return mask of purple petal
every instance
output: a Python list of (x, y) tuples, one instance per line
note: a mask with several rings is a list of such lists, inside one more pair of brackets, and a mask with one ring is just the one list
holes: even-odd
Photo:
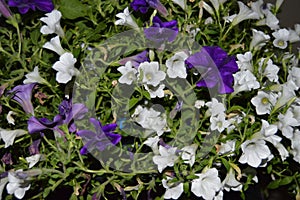
[(108, 124), (104, 126), (102, 126), (102, 130), (106, 133), (114, 131), (116, 129), (117, 125), (116, 123), (111, 123), (113, 124)]
[(13, 88), (12, 90), (8, 91), (8, 94), (12, 94), (12, 98), (20, 104), (25, 112), (34, 115), (34, 111), (32, 103), (31, 104), (32, 91), (36, 84), (37, 83), (33, 83), (29, 84), (19, 85)]
[(28, 149), (29, 149), (30, 156), (31, 155), (39, 154), (39, 145), (41, 141), (41, 139), (39, 139), (34, 141), (33, 141), (31, 145), (30, 145)]
[(148, 52), (149, 51), (145, 50), (144, 51), (136, 55), (129, 57), (121, 59), (119, 62), (120, 65), (124, 65), (129, 61), (131, 61), (133, 67), (138, 68), (140, 64), (141, 63), (146, 61), (150, 61), (148, 57)]

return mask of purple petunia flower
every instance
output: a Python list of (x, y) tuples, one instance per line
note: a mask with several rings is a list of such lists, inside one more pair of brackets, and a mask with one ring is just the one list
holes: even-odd
[(12, 94), (12, 99), (18, 102), (22, 107), (25, 112), (34, 115), (34, 111), (33, 106), (31, 100), (32, 95), (32, 91), (36, 84), (37, 83), (33, 83), (29, 84), (19, 85), (13, 88), (12, 90), (8, 91), (8, 94)]
[(29, 149), (30, 156), (31, 155), (35, 155), (40, 153), (39, 150), (39, 145), (41, 141), (41, 139), (40, 139), (33, 141), (31, 145), (30, 145), (28, 149)]
[(86, 154), (91, 151), (95, 149), (99, 151), (103, 151), (104, 150), (110, 145), (116, 145), (121, 139), (121, 135), (117, 134), (114, 134), (113, 132), (117, 126), (115, 123), (110, 124), (103, 126), (101, 125), (100, 121), (99, 121), (94, 118), (90, 118), (90, 122), (92, 123), (95, 128), (95, 132), (88, 130), (80, 130), (76, 133), (82, 138), (85, 143), (85, 144), (80, 151), (81, 154)]
[(222, 94), (229, 93), (233, 92), (233, 88), (232, 86), (234, 79), (232, 74), (238, 71), (238, 66), (233, 56), (228, 56), (228, 54), (218, 46), (204, 46), (201, 51), (194, 54), (187, 58), (185, 62), (188, 66), (188, 68), (195, 68), (201, 73), (202, 79), (195, 84), (199, 87), (205, 87), (212, 88), (216, 86), (218, 87), (218, 92)]
[(59, 114), (54, 117), (53, 121), (50, 120), (46, 118), (37, 119), (39, 118), (33, 117), (29, 118), (28, 122), (28, 129), (29, 133), (34, 133), (41, 132), (48, 129), (49, 130), (57, 131), (61, 133), (62, 133), (60, 129), (58, 127), (63, 124), (65, 124), (68, 126), (69, 132), (75, 132), (76, 130), (76, 126), (74, 120), (79, 120), (83, 118), (85, 113), (89, 111), (88, 110), (84, 105), (79, 103), (73, 104), (72, 103), (71, 99), (69, 100), (63, 100), (63, 101), (59, 106)]
[(8, 18), (12, 16), (10, 9), (7, 7), (7, 5), (4, 0), (0, 0), (0, 12), (4, 17)]
[(167, 9), (163, 6), (159, 0), (135, 0), (131, 3), (131, 7), (136, 11), (139, 11), (144, 14), (148, 12), (148, 10), (150, 7), (154, 9), (159, 10), (157, 11), (163, 15), (163, 16), (167, 16), (168, 14)]
[(133, 67), (138, 68), (140, 64), (140, 63), (148, 61), (149, 63), (150, 59), (146, 56), (148, 55), (148, 51), (146, 50), (144, 50), (144, 51), (136, 55), (129, 57), (121, 59), (119, 62), (120, 65), (124, 65), (129, 61), (131, 61)]
[(146, 38), (156, 43), (162, 43), (166, 41), (167, 41), (171, 42), (175, 40), (178, 33), (177, 21), (176, 20), (172, 20), (168, 22), (162, 22), (159, 17), (155, 16), (152, 21), (153, 25), (150, 27), (144, 30), (144, 35), (145, 33)]
[(50, 12), (54, 9), (54, 5), (52, 1), (53, 0), (9, 0), (8, 3), (9, 6), (13, 7), (17, 7), (20, 13), (23, 14), (27, 13), (29, 10), (30, 9), (34, 10), (35, 11), (37, 9), (46, 12)]

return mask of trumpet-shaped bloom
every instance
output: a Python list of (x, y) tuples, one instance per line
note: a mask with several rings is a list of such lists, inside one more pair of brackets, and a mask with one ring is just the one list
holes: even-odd
[(74, 67), (74, 63), (75, 64), (77, 60), (73, 56), (73, 54), (66, 52), (60, 56), (59, 61), (58, 61), (51, 67), (54, 69), (57, 71), (58, 71), (56, 75), (56, 79), (58, 83), (65, 83), (69, 82), (72, 78), (72, 76), (76, 76), (79, 74), (79, 70)]
[(276, 48), (277, 47), (281, 49), (285, 49), (287, 47), (289, 39), (289, 34), (290, 34), (288, 30), (284, 28), (285, 29), (280, 29), (272, 33), (273, 37), (274, 35), (275, 41), (274, 39), (273, 44)]
[(237, 59), (238, 59), (237, 63), (238, 65), (240, 70), (248, 70), (253, 71), (252, 58), (252, 54), (251, 52), (247, 52), (244, 54), (237, 54)]
[(166, 61), (166, 65), (168, 69), (167, 68), (167, 73), (170, 78), (175, 78), (177, 77), (182, 78), (186, 78), (187, 76), (187, 74), (185, 64), (185, 59), (189, 56), (184, 52), (177, 52), (176, 54)]
[(166, 188), (166, 193), (165, 191), (164, 198), (167, 199), (178, 199), (180, 197), (184, 190), (183, 189), (183, 183), (169, 183), (168, 181), (172, 179), (168, 177), (166, 178), (168, 179), (162, 179), (162, 183), (164, 188)]
[(254, 49), (258, 50), (262, 48), (270, 38), (270, 36), (265, 34), (261, 31), (255, 30), (257, 29), (252, 29), (252, 33), (253, 33), (252, 39), (250, 43), (250, 50)]
[(125, 66), (122, 66), (117, 69), (118, 71), (122, 73), (122, 75), (119, 79), (118, 81), (123, 84), (131, 85), (133, 81), (134, 82), (137, 79), (136, 74), (137, 74), (137, 70), (134, 68), (133, 67), (131, 61), (127, 61), (129, 62), (126, 62)]
[(165, 86), (164, 84), (159, 84), (158, 86), (154, 87), (151, 85), (144, 85), (145, 89), (149, 92), (151, 98), (155, 98), (157, 97), (161, 98), (164, 97), (164, 90), (162, 90), (166, 87)]
[(61, 56), (61, 55), (65, 53), (65, 50), (62, 48), (61, 43), (59, 37), (60, 36), (57, 36), (53, 38), (49, 41), (51, 42), (46, 42), (43, 46), (43, 48), (45, 48), (55, 52), (59, 55)]
[(159, 151), (160, 155), (157, 155), (153, 156), (153, 161), (158, 167), (158, 171), (161, 173), (165, 168), (169, 166), (170, 167), (174, 166), (175, 163), (178, 158), (178, 157), (176, 154), (177, 148), (175, 147), (167, 148), (163, 146), (159, 146)]
[(124, 13), (119, 13), (115, 16), (121, 19), (119, 19), (114, 23), (117, 25), (126, 25), (133, 28), (138, 28), (138, 26), (131, 16), (129, 12), (128, 7), (126, 7), (123, 12)]
[(221, 188), (222, 186), (220, 178), (218, 176), (218, 170), (214, 168), (211, 168), (200, 174), (196, 174), (199, 178), (193, 180), (192, 182), (191, 191), (198, 197), (202, 197), (206, 200), (212, 200), (215, 196), (217, 191), (218, 192)]
[(270, 114), (271, 111), (276, 102), (276, 95), (272, 93), (267, 93), (263, 91), (258, 91), (257, 95), (251, 99), (251, 103), (255, 106), (256, 110), (256, 113), (259, 115)]
[(98, 151), (102, 151), (106, 149), (109, 145), (116, 145), (121, 139), (121, 135), (117, 134), (114, 134), (113, 132), (117, 126), (115, 123), (110, 124), (103, 126), (101, 125), (100, 121), (99, 121), (94, 118), (90, 118), (90, 122), (92, 123), (95, 128), (95, 132), (94, 132), (90, 130), (80, 130), (76, 133), (84, 140), (84, 145), (80, 151), (81, 154), (86, 154), (95, 150)]
[(249, 91), (253, 89), (256, 89), (260, 87), (260, 85), (256, 78), (251, 71), (247, 70), (243, 71), (240, 71), (233, 75), (234, 77), (234, 93), (236, 93), (244, 91)]
[(238, 69), (238, 65), (237, 64), (234, 57), (228, 56), (226, 52), (217, 46), (204, 46), (200, 51), (194, 54), (189, 57), (185, 61), (189, 68), (195, 67), (200, 73), (203, 78), (195, 84), (199, 87), (205, 87), (210, 88), (217, 87), (220, 94), (230, 93), (233, 92), (232, 84), (234, 80), (233, 75)]
[(13, 145), (15, 138), (18, 137), (22, 136), (26, 134), (26, 131), (21, 129), (12, 130), (8, 130), (0, 128), (0, 135), (2, 139), (5, 143), (5, 147), (3, 148), (6, 148), (12, 145)]
[(176, 20), (172, 20), (167, 22), (162, 22), (160, 18), (156, 16), (155, 16), (152, 21), (153, 25), (150, 27), (144, 30), (144, 31), (146, 38), (154, 42), (156, 44), (162, 45), (160, 44), (167, 41), (171, 42), (175, 40), (178, 33), (177, 21)]
[(64, 37), (64, 32), (60, 24), (60, 20), (62, 15), (61, 16), (61, 12), (57, 10), (53, 10), (52, 12), (46, 14), (47, 17), (42, 17), (40, 20), (47, 24), (43, 26), (42, 26), (40, 30), (41, 33), (44, 34), (51, 34), (55, 33), (61, 37)]
[(232, 24), (234, 26), (238, 24), (242, 21), (249, 19), (259, 19), (259, 15), (255, 12), (246, 6), (243, 2), (239, 1), (238, 2), (239, 8), (239, 12), (235, 18), (233, 19)]
[(54, 9), (54, 5), (52, 1), (53, 0), (9, 0), (8, 3), (9, 6), (12, 7), (17, 7), (20, 13), (23, 14), (27, 13), (29, 10), (30, 9), (35, 11), (37, 9), (46, 12), (50, 12)]
[(37, 83), (31, 83), (29, 84), (19, 85), (13, 88), (12, 90), (8, 91), (9, 92), (7, 93), (12, 95), (12, 99), (18, 102), (22, 107), (24, 111), (28, 114), (30, 113), (30, 114), (34, 115), (34, 111), (33, 106), (31, 100), (32, 95), (32, 91), (36, 84)]
[(35, 83), (39, 83), (41, 84), (45, 82), (45, 80), (40, 76), (38, 67), (37, 65), (34, 69), (34, 71), (29, 73), (25, 75), (26, 79), (22, 82), (25, 84)]
[(27, 181), (23, 179), (18, 176), (18, 172), (22, 171), (23, 170), (18, 170), (15, 172), (8, 172), (8, 183), (6, 187), (8, 194), (15, 194), (13, 195), (19, 199), (22, 199), (24, 196), (27, 190), (29, 190), (29, 189), (31, 185)]
[(279, 71), (279, 67), (276, 65), (272, 63), (274, 62), (270, 59), (269, 58), (266, 64), (266, 66), (264, 66), (265, 58), (262, 58), (259, 63), (259, 70), (258, 68), (259, 73), (260, 73), (269, 79), (269, 81), (274, 82), (278, 82), (278, 75), (277, 75)]
[(154, 9), (159, 10), (157, 11), (163, 15), (163, 16), (167, 16), (168, 14), (167, 9), (161, 4), (160, 0), (132, 0), (134, 1), (130, 4), (132, 8), (136, 11), (139, 11), (144, 14), (147, 13), (150, 7)]
[(159, 70), (159, 66), (158, 62), (145, 62), (141, 63), (138, 70), (139, 72), (139, 77), (142, 78), (142, 82), (145, 84), (152, 85), (155, 87), (159, 85), (160, 82), (164, 80), (166, 75), (165, 72)]
[(270, 150), (267, 145), (266, 145), (264, 140), (258, 139), (251, 139), (253, 140), (248, 140), (243, 143), (242, 142), (241, 148), (243, 152), (242, 156), (240, 157), (239, 162), (244, 164), (246, 163), (251, 166), (256, 168), (260, 165), (262, 164), (262, 160), (265, 159), (267, 159), (271, 154)]

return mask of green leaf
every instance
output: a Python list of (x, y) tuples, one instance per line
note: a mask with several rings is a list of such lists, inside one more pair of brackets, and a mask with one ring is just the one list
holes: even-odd
[(280, 186), (286, 185), (292, 182), (293, 181), (293, 177), (291, 176), (287, 177), (284, 177), (284, 178), (272, 181), (267, 187), (270, 189), (275, 189), (279, 187)]
[(77, 18), (86, 16), (87, 14), (86, 9), (87, 11), (87, 6), (79, 1), (80, 0), (61, 0), (60, 11), (61, 11), (64, 18), (71, 19), (75, 19)]

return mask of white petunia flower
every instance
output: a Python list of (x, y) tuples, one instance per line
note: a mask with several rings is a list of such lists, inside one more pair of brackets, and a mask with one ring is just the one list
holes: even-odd
[(8, 123), (14, 125), (15, 125), (15, 119), (11, 116), (13, 115), (17, 114), (16, 113), (12, 111), (9, 111), (6, 118)]
[(144, 62), (140, 64), (138, 69), (139, 73), (139, 77), (142, 78), (142, 82), (145, 84), (149, 84), (154, 86), (155, 87), (162, 81), (164, 80), (166, 75), (165, 72), (159, 70), (159, 63), (157, 62)]
[(195, 161), (195, 157), (196, 151), (198, 147), (198, 145), (197, 144), (194, 144), (187, 146), (181, 149), (182, 151), (181, 157), (184, 161), (184, 163), (190, 164), (191, 168), (192, 167)]
[(295, 84), (297, 86), (297, 90), (300, 86), (300, 68), (298, 67), (292, 67), (289, 71), (289, 76), (288, 74), (287, 80), (293, 79), (292, 80)]
[(125, 25), (129, 26), (133, 28), (138, 28), (138, 26), (131, 16), (129, 12), (129, 11), (128, 7), (126, 7), (123, 12), (124, 13), (119, 13), (115, 16), (121, 19), (119, 19), (114, 23), (117, 25)]
[(155, 87), (154, 87), (151, 85), (144, 85), (145, 89), (149, 92), (151, 98), (156, 98), (156, 97), (160, 98), (164, 97), (164, 91), (165, 85), (163, 84), (161, 84), (159, 85)]
[(262, 58), (259, 63), (259, 67), (258, 71), (263, 75), (269, 79), (269, 81), (274, 82), (278, 82), (278, 75), (277, 75), (279, 71), (279, 67), (276, 65), (272, 63), (274, 62), (270, 59), (269, 58), (266, 64), (268, 65), (264, 66), (265, 58)]
[(120, 82), (120, 83), (130, 85), (137, 79), (136, 74), (137, 74), (137, 70), (133, 67), (131, 61), (127, 61), (129, 62), (126, 62), (125, 66), (122, 66), (116, 69), (123, 75), (117, 80)]
[(169, 182), (172, 179), (169, 177), (166, 178), (168, 179), (162, 179), (162, 183), (163, 187), (167, 190), (166, 191), (164, 195), (164, 199), (178, 199), (180, 197), (184, 190), (183, 189), (183, 183), (179, 182), (181, 183), (170, 183), (173, 185), (171, 186)]
[(267, 145), (266, 145), (264, 140), (258, 139), (251, 139), (253, 140), (248, 140), (243, 143), (242, 142), (241, 148), (243, 152), (239, 160), (239, 162), (244, 164), (246, 163), (251, 166), (256, 168), (260, 166), (262, 164), (262, 160), (265, 159), (267, 159), (271, 154), (270, 150)]
[(36, 154), (34, 155), (33, 155), (29, 157), (24, 158), (26, 159), (26, 160), (29, 164), (29, 168), (32, 168), (35, 164), (39, 162), (41, 157), (41, 154)]
[(229, 16), (224, 16), (223, 18), (226, 23), (232, 23), (233, 22), (233, 18), (234, 20), (235, 18), (237, 15), (238, 14), (234, 14)]
[(29, 189), (31, 185), (27, 182), (24, 180), (17, 177), (16, 173), (23, 170), (18, 170), (15, 172), (8, 172), (8, 183), (6, 187), (8, 194), (14, 194), (15, 197), (19, 199), (22, 199), (24, 196), (26, 191), (29, 190)]
[(72, 78), (72, 76), (77, 76), (79, 73), (78, 69), (75, 68), (74, 65), (75, 64), (77, 60), (73, 56), (73, 54), (66, 52), (60, 56), (59, 61), (58, 61), (51, 67), (54, 69), (57, 71), (58, 71), (56, 75), (56, 81), (59, 83), (65, 83), (69, 82)]
[(234, 74), (233, 73), (234, 79), (234, 92), (235, 94), (243, 91), (249, 91), (253, 89), (256, 89), (260, 87), (260, 85), (256, 78), (251, 71), (247, 70), (243, 71), (240, 71)]
[(27, 132), (24, 130), (20, 129), (12, 130), (8, 130), (0, 128), (0, 135), (2, 139), (5, 143), (5, 147), (3, 148), (6, 148), (14, 143), (15, 138), (18, 137), (25, 135)]
[(291, 140), (291, 146), (292, 150), (293, 158), (296, 162), (300, 163), (300, 131), (298, 130), (296, 130), (293, 135), (293, 138)]
[(229, 121), (225, 119), (225, 113), (221, 113), (216, 116), (211, 116), (210, 119), (210, 129), (213, 130), (218, 130), (220, 132), (224, 131), (230, 124), (230, 122)]
[(252, 33), (253, 33), (252, 39), (250, 43), (250, 50), (256, 49), (254, 50), (259, 50), (264, 46), (265, 46), (267, 41), (270, 40), (270, 36), (265, 34), (261, 31), (255, 30), (257, 29), (252, 29)]
[(161, 146), (159, 146), (159, 151), (160, 155), (157, 155), (153, 156), (153, 161), (158, 167), (158, 171), (161, 173), (165, 168), (169, 166), (170, 167), (174, 166), (174, 164), (178, 158), (178, 156), (176, 154), (177, 148), (175, 147), (168, 148)]
[(187, 76), (187, 74), (184, 60), (189, 56), (184, 52), (177, 52), (176, 54), (166, 61), (166, 65), (168, 69), (167, 68), (167, 73), (170, 78), (175, 78), (177, 77), (182, 78), (186, 78)]
[(51, 42), (46, 42), (43, 46), (43, 48), (45, 48), (55, 52), (59, 55), (61, 56), (61, 55), (65, 53), (65, 50), (62, 48), (59, 36), (57, 36), (53, 38), (49, 41)]
[(287, 43), (289, 39), (289, 32), (288, 30), (284, 28), (285, 29), (280, 29), (272, 33), (273, 37), (274, 35), (275, 41), (274, 39), (273, 44), (276, 48), (277, 47), (281, 49), (285, 49), (287, 47), (288, 43)]
[(43, 34), (50, 34), (55, 33), (61, 37), (64, 37), (64, 32), (60, 24), (60, 20), (62, 15), (61, 16), (61, 12), (57, 10), (53, 10), (52, 12), (46, 14), (47, 17), (42, 17), (40, 20), (47, 24), (41, 27), (40, 32)]
[(221, 155), (233, 152), (235, 151), (235, 148), (236, 140), (230, 140), (226, 141), (226, 143), (221, 143), (218, 153)]
[(295, 91), (298, 89), (296, 85), (293, 81), (294, 80), (288, 80), (288, 81), (283, 84), (282, 83), (282, 88), (278, 99), (274, 107), (274, 110), (276, 110), (280, 108), (288, 103), (296, 97)]
[(266, 17), (265, 19), (265, 23), (271, 30), (275, 30), (279, 29), (279, 21), (277, 17), (268, 9), (266, 9), (264, 13)]
[(34, 71), (29, 73), (25, 75), (26, 79), (22, 82), (25, 84), (34, 83), (39, 83), (41, 84), (45, 82), (45, 80), (40, 76), (38, 67), (37, 65), (34, 69)]
[(211, 101), (206, 103), (205, 105), (208, 107), (208, 111), (211, 117), (212, 116), (216, 116), (220, 114), (220, 113), (224, 113), (225, 112), (225, 108), (224, 104), (219, 102), (216, 98), (212, 98), (212, 100)]
[(244, 54), (237, 54), (237, 59), (238, 59), (237, 63), (240, 70), (250, 70), (251, 72), (253, 71), (252, 58), (252, 54), (251, 52), (247, 52)]
[(172, 0), (173, 2), (174, 3), (178, 5), (184, 10), (185, 10), (186, 6), (186, 0)]
[(200, 109), (200, 108), (205, 106), (205, 101), (201, 100), (196, 100), (194, 106), (195, 108)]
[(147, 138), (147, 140), (143, 143), (146, 145), (150, 147), (151, 147), (151, 148), (154, 153), (155, 154), (159, 154), (158, 143), (160, 139), (158, 136), (154, 136), (156, 137), (151, 137)]
[(243, 186), (240, 182), (236, 180), (235, 174), (233, 168), (230, 168), (230, 169), (222, 183), (222, 186), (223, 184), (225, 190), (228, 192), (231, 190), (235, 191), (239, 191), (241, 190)]
[(293, 112), (292, 114), (291, 110), (286, 110), (288, 111), (284, 114), (280, 113), (278, 116), (279, 121), (278, 124), (278, 129), (281, 130), (282, 134), (287, 138), (291, 139), (293, 136), (293, 127), (299, 126), (300, 124), (294, 117)]
[(220, 178), (218, 176), (218, 170), (214, 168), (212, 168), (200, 174), (195, 174), (200, 178), (192, 180), (192, 183), (191, 190), (197, 197), (201, 197), (205, 199), (206, 200), (211, 200), (216, 196), (216, 192), (218, 192), (221, 188), (222, 186)]
[(212, 4), (216, 12), (220, 11), (219, 10), (220, 5), (224, 4), (227, 0), (210, 0), (210, 1)]
[(259, 19), (259, 15), (255, 12), (247, 7), (243, 2), (239, 1), (238, 2), (239, 8), (239, 12), (237, 16), (233, 19), (232, 24), (234, 26), (238, 24), (242, 21), (249, 19)]
[(271, 111), (276, 102), (276, 95), (272, 93), (267, 93), (263, 91), (258, 91), (257, 95), (251, 99), (251, 103), (255, 106), (256, 110), (256, 113), (259, 115), (270, 114)]
[(288, 38), (289, 42), (291, 42), (292, 43), (300, 41), (300, 37), (299, 34), (294, 30), (290, 29), (288, 30), (289, 32), (289, 40)]

